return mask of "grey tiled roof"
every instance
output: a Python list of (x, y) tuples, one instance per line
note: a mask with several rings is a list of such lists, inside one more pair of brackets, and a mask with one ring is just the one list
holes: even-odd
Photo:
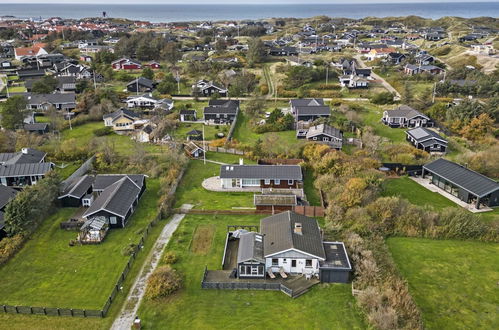
[(330, 115), (331, 110), (329, 106), (325, 105), (323, 99), (295, 99), (290, 101), (291, 105), (294, 109), (297, 116), (302, 115)]
[(254, 232), (248, 232), (240, 235), (239, 242), (238, 250), (237, 263), (239, 263), (254, 260), (264, 263), (265, 261), (263, 254), (263, 236)]
[(80, 199), (84, 196), (92, 185), (94, 181), (94, 177), (89, 175), (84, 175), (76, 180), (65, 189), (59, 198), (60, 199), (64, 197), (69, 196)]
[(417, 116), (422, 116), (428, 118), (428, 117), (416, 110), (406, 105), (402, 105), (393, 110), (387, 110), (386, 112), (389, 118), (390, 117), (400, 117), (409, 119), (413, 118)]
[(297, 180), (301, 181), (303, 179), (301, 167), (297, 165), (222, 165), (220, 171), (220, 178), (231, 178), (254, 179), (268, 179), (291, 180)]
[(239, 101), (237, 100), (210, 100), (208, 104), (208, 106), (213, 107), (233, 107), (235, 108), (239, 106)]
[(330, 107), (328, 106), (302, 106), (294, 108), (296, 109), (296, 114), (299, 115), (330, 115), (331, 111)]
[(340, 139), (342, 139), (343, 135), (341, 131), (341, 130), (325, 124), (319, 124), (321, 125), (317, 125), (309, 127), (306, 137), (308, 139), (317, 135), (324, 134)]
[(103, 119), (110, 118), (112, 118), (113, 121), (120, 117), (121, 115), (126, 116), (132, 119), (139, 119), (140, 117), (138, 114), (130, 110), (126, 109), (120, 109), (118, 110), (108, 114), (103, 115)]
[(132, 86), (137, 84), (149, 88), (153, 88), (153, 84), (154, 84), (152, 80), (143, 77), (139, 77), (139, 78), (133, 80), (126, 85), (128, 86)]
[(485, 176), (456, 163), (441, 158), (423, 166), (423, 169), (433, 173), (466, 190), (479, 197), (484, 196), (494, 191), (499, 190), (499, 183)]
[(437, 139), (442, 141), (443, 142), (447, 143), (447, 140), (442, 137), (437, 133), (432, 130), (426, 128), (420, 127), (412, 129), (411, 129), (406, 132), (409, 136), (413, 137), (416, 141), (421, 142), (422, 142), (426, 141), (430, 139)]
[[(267, 257), (291, 249), (295, 249), (322, 259), (326, 258), (322, 242), (320, 230), (316, 220), (290, 211), (288, 211), (262, 219), (260, 223), (260, 230), (264, 237), (264, 256)], [(302, 234), (298, 234), (294, 232), (295, 224), (299, 222), (302, 226)]]
[(25, 148), (23, 153), (22, 151), (14, 153), (0, 153), (0, 163), (10, 164), (33, 163), (37, 163), (41, 162), (44, 158), (46, 154), (45, 152), (34, 149), (29, 148)]
[(93, 185), (93, 189), (96, 190), (101, 191), (126, 176), (130, 178), (141, 190), (145, 180), (145, 176), (141, 174), (100, 174), (96, 176)]
[(10, 187), (0, 185), (0, 209), (4, 208), (11, 199), (14, 198), (18, 191)]
[(83, 217), (88, 217), (102, 210), (115, 214), (122, 217), (125, 217), (128, 211), (140, 193), (140, 188), (129, 178), (125, 176), (106, 188), (94, 201), (84, 214)]
[(13, 177), (18, 176), (39, 175), (43, 175), (50, 171), (52, 167), (52, 163), (21, 163), (23, 164), (0, 165), (0, 177)]
[(76, 101), (76, 93), (56, 93), (54, 94), (30, 94), (26, 95), (28, 105), (29, 104), (41, 104), (45, 103), (56, 104), (61, 104), (65, 103), (74, 104)]
[(295, 107), (317, 106), (323, 106), (324, 104), (324, 100), (321, 98), (316, 98), (312, 99), (294, 99), (290, 101), (292, 106)]
[(214, 106), (204, 107), (204, 114), (231, 114), (235, 115), (237, 112), (237, 108), (235, 107), (224, 107)]
[(33, 123), (31, 124), (24, 124), (24, 130), (29, 131), (43, 131), (48, 129), (48, 123)]

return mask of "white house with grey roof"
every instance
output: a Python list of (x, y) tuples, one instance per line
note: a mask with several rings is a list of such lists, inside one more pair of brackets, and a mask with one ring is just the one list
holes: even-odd
[(253, 188), (257, 187), (262, 188), (281, 188), (288, 189), (299, 188), (303, 181), (302, 168), (297, 165), (247, 165), (241, 164), (239, 165), (221, 165), (220, 172), (221, 187), (224, 189), (239, 188)]
[[(234, 264), (236, 275), (239, 279), (270, 278), (292, 276), (303, 276), (309, 279), (317, 276), (323, 282), (339, 282), (344, 283), (348, 282), (350, 273), (352, 269), (346, 250), (342, 242), (333, 242), (323, 241), (322, 232), (316, 220), (312, 218), (289, 211), (261, 219), (259, 232), (250, 232), (243, 228), (228, 233), (223, 265)], [(230, 260), (237, 249), (237, 258), (236, 262)]]
[(382, 122), (387, 125), (393, 128), (402, 127), (433, 127), (433, 122), (430, 117), (427, 116), (409, 106), (405, 105), (402, 105), (392, 110), (387, 110), (383, 112)]

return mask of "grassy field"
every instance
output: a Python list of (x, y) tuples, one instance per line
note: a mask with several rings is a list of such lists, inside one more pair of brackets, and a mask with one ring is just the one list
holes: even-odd
[(499, 296), (497, 292), (497, 284), (499, 280), (499, 265), (497, 257), (499, 253), (499, 244), (467, 241), (435, 240), (408, 238), (390, 238), (387, 242), (394, 259), (403, 276), (408, 280), (410, 291), (422, 312), (426, 329), (495, 329), (499, 328), (498, 308), (499, 304)]
[(259, 139), (263, 140), (266, 135), (273, 134), (277, 135), (280, 139), (281, 142), (289, 146), (294, 146), (299, 142), (296, 137), (296, 133), (294, 130), (278, 132), (272, 132), (261, 134), (255, 133), (252, 128), (249, 122), (249, 118), (242, 112), (240, 112), (236, 125), (234, 133), (233, 138), (239, 142), (246, 144), (253, 144)]
[(201, 209), (231, 209), (235, 207), (253, 207), (253, 193), (240, 192), (216, 192), (208, 191), (202, 187), (202, 181), (207, 178), (220, 175), (220, 165), (211, 163), (204, 164), (202, 160), (190, 160), (188, 168), (177, 190), (175, 207), (179, 207), (184, 203), (194, 204), (194, 208)]
[(381, 121), (382, 116), (385, 109), (390, 109), (394, 106), (386, 106), (382, 108), (372, 104), (363, 102), (359, 104), (362, 106), (363, 110), (360, 114), (363, 124), (367, 126), (371, 126), (374, 130), (375, 134), (388, 139), (390, 142), (397, 143), (401, 143), (405, 141), (406, 134), (404, 129), (394, 128), (384, 125)]
[(77, 161), (73, 161), (75, 162), (64, 163), (65, 167), (64, 168), (58, 167), (55, 168), (55, 171), (58, 173), (62, 180), (64, 180), (67, 178), (82, 165), (82, 162)]
[(32, 238), (17, 255), (0, 269), (1, 304), (73, 308), (101, 309), (129, 257), (122, 255), (122, 249), (129, 244), (138, 242), (143, 229), (156, 215), (156, 204), (158, 196), (159, 180), (149, 180), (147, 189), (140, 201), (138, 208), (131, 218), (126, 228), (111, 230), (102, 244), (69, 247), (68, 243), (71, 239), (75, 239), (77, 233), (73, 231), (64, 231), (59, 228), (59, 223), (68, 219), (75, 212), (75, 208), (63, 208), (51, 217), (45, 220)]
[(197, 123), (193, 124), (189, 123), (182, 123), (176, 130), (174, 134), (176, 139), (185, 140), (187, 139), (187, 133), (195, 129), (202, 132), (204, 127), (205, 140), (210, 140), (219, 139), (216, 136), (217, 133), (224, 133), (225, 138), (227, 136), (230, 128), (230, 126), (226, 125), (205, 125), (201, 123)]
[(227, 153), (207, 152), (206, 157), (206, 159), (229, 164), (235, 164), (239, 163), (240, 158), (243, 158), (244, 164), (256, 164), (256, 161), (245, 158), (241, 155), (239, 155), (231, 154)]
[[(124, 135), (120, 135), (113, 133), (103, 137), (96, 137), (93, 133), (93, 131), (104, 127), (104, 122), (91, 122), (74, 127), (72, 130), (67, 129), (61, 132), (61, 140), (74, 139), (79, 144), (83, 145), (87, 144), (94, 138), (109, 140), (114, 145), (117, 152), (122, 155), (129, 155), (134, 152), (134, 147), (135, 141), (132, 140), (130, 136)], [(157, 145), (149, 144), (142, 144), (144, 148), (149, 154), (160, 153), (162, 147)]]
[[(448, 207), (459, 207), (459, 206), (443, 196), (435, 192), (430, 191), (408, 177), (403, 177), (395, 179), (388, 179), (385, 183), (383, 192), (383, 196), (399, 196), (409, 201), (410, 203), (421, 206), (429, 206), (438, 211)], [(499, 208), (497, 208), (489, 212), (477, 213), (476, 215), (484, 221), (499, 221)]]
[[(296, 299), (292, 299), (280, 292), (260, 291), (202, 290), (200, 284), (205, 265), (210, 269), (220, 269), (227, 224), (259, 224), (260, 216), (225, 216), (187, 215), (168, 244), (167, 251), (173, 251), (180, 259), (174, 266), (182, 275), (184, 282), (182, 289), (169, 298), (159, 301), (144, 300), (138, 313), (143, 322), (143, 326), (148, 329), (243, 329), (283, 329), (287, 328), (342, 329), (365, 329), (366, 325), (351, 295), (350, 286), (341, 284), (315, 286), (311, 291)], [(194, 235), (204, 243), (195, 243), (192, 239)], [(209, 233), (206, 238), (199, 236), (202, 232)]]
[(321, 200), (319, 191), (314, 187), (314, 184), (315, 178), (312, 170), (305, 170), (304, 173), (304, 191), (307, 197), (308, 202), (313, 206), (321, 206)]

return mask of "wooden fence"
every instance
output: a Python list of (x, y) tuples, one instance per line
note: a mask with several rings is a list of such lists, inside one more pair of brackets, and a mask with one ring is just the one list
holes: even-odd
[(206, 148), (207, 150), (208, 151), (220, 153), (226, 153), (240, 155), (245, 155), (245, 152), (241, 150), (239, 150), (232, 148), (214, 147), (208, 145)]
[(272, 214), (272, 210), (267, 210), (245, 209), (239, 209), (221, 210), (217, 210), (195, 209), (184, 209), (178, 208), (173, 210), (175, 213), (190, 214), (213, 214), (236, 215), (247, 215), (258, 214), (267, 215)]
[[(274, 214), (272, 210), (242, 209), (217, 210), (197, 209), (187, 209), (177, 208), (173, 209), (174, 213), (191, 214), (208, 214), (215, 215), (213, 214), (230, 215), (270, 215)], [(293, 211), (299, 214), (312, 217), (316, 216), (319, 217), (325, 217), (325, 211), (324, 207), (316, 206), (294, 206)]]
[(318, 217), (324, 217), (325, 215), (325, 211), (324, 207), (314, 206), (294, 206), (294, 212), (298, 213), (299, 214), (311, 217), (317, 216)]

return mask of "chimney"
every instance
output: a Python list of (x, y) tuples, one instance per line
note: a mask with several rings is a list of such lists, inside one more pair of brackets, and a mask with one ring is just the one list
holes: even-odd
[(244, 159), (243, 158), (239, 158), (239, 165), (244, 165)]
[(294, 233), (297, 234), (302, 235), (302, 224), (300, 223), (295, 223), (294, 229)]

